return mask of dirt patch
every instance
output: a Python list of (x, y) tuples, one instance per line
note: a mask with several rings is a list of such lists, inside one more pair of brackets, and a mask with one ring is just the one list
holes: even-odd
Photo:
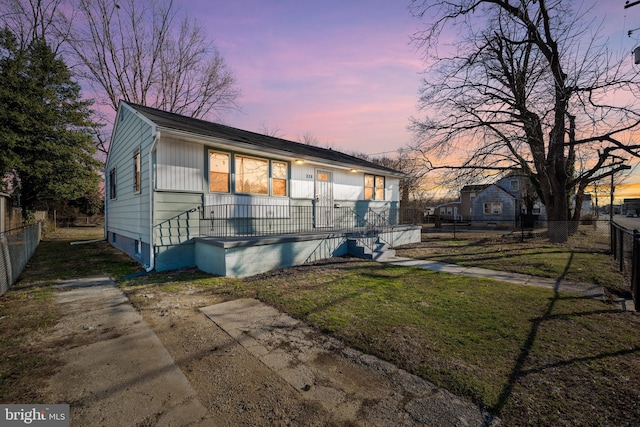
[(137, 292), (131, 295), (144, 319), (151, 326), (195, 390), (200, 401), (217, 425), (249, 426), (256, 425), (272, 425), (277, 426), (298, 425), (325, 426), (338, 425), (333, 417), (319, 405), (306, 401), (298, 396), (298, 392), (271, 370), (254, 357), (231, 337), (200, 312), (199, 308), (222, 302), (221, 298), (203, 294), (193, 289), (178, 293), (152, 292)]
[[(255, 300), (238, 300), (225, 303), (223, 299), (192, 288), (169, 292), (149, 288), (130, 292), (130, 296), (145, 320), (155, 332), (195, 390), (199, 401), (208, 410), (208, 419), (219, 425), (369, 425), (373, 426), (400, 425), (411, 426), (434, 425), (482, 425), (484, 414), (472, 404), (374, 357), (363, 354)], [(219, 326), (215, 322), (216, 316), (227, 319)], [(208, 307), (203, 315), (201, 307)]]

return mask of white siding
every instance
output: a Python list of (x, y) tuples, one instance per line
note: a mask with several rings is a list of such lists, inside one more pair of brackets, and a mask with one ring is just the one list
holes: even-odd
[(394, 201), (400, 201), (399, 185), (400, 181), (398, 178), (386, 177), (385, 182), (385, 200)]
[(362, 200), (364, 196), (364, 174), (360, 172), (355, 173), (344, 170), (336, 170), (334, 173), (334, 199), (337, 200), (349, 201)]
[[(333, 172), (334, 186), (334, 200), (347, 201), (353, 201), (364, 200), (364, 172), (358, 172), (354, 173), (344, 169), (339, 169), (308, 164), (302, 165), (297, 165), (292, 162), (291, 181), (291, 198), (309, 199), (313, 199), (315, 195), (314, 182), (315, 172), (318, 167)], [(387, 176), (385, 179), (385, 201), (399, 201), (399, 179)]]
[(193, 191), (197, 192), (203, 191), (203, 183), (206, 175), (204, 170), (205, 164), (205, 160), (204, 155), (205, 151), (202, 145), (170, 138), (162, 137), (156, 151), (156, 162), (157, 190), (164, 190)]
[[(154, 138), (155, 129), (145, 120), (141, 118), (123, 104), (111, 142), (110, 150), (105, 170), (105, 176), (107, 181), (105, 185), (107, 202), (107, 228), (109, 232), (113, 232), (134, 239), (149, 243), (150, 220), (149, 201), (150, 188), (149, 163), (149, 154)], [(134, 192), (134, 176), (133, 157), (136, 150), (140, 150), (141, 158), (141, 187), (139, 192)], [(116, 199), (109, 199), (109, 171), (116, 167)]]
[(290, 197), (296, 199), (314, 199), (314, 188), (315, 166), (306, 164), (298, 165), (293, 162), (291, 164), (291, 188)]

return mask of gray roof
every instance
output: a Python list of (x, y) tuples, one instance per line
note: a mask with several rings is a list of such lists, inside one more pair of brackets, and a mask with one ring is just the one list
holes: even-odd
[(224, 139), (233, 142), (248, 144), (267, 150), (285, 152), (294, 157), (313, 158), (360, 168), (375, 169), (394, 175), (406, 175), (403, 173), (374, 163), (366, 160), (333, 150), (309, 145), (244, 130), (220, 124), (185, 116), (129, 102), (121, 101), (135, 110), (154, 123), (159, 127), (188, 132), (193, 134)]

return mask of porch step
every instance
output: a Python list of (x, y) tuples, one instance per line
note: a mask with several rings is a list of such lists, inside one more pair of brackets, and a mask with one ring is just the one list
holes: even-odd
[(382, 241), (377, 237), (350, 237), (348, 240), (348, 251), (350, 255), (363, 259), (382, 260), (390, 258), (395, 256), (396, 251), (390, 247), (387, 243)]

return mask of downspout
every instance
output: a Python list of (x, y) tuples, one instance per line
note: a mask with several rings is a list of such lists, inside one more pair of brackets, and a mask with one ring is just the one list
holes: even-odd
[(161, 137), (160, 131), (156, 130), (155, 136), (149, 154), (149, 196), (150, 210), (149, 208), (150, 216), (150, 264), (146, 269), (147, 273), (155, 269), (155, 255), (154, 232), (154, 222), (155, 217), (154, 206), (154, 191), (155, 187), (154, 183), (153, 162), (153, 155), (156, 149), (157, 144)]
[[(105, 185), (104, 192), (104, 200), (103, 204), (104, 210), (104, 223), (103, 228), (104, 228), (103, 232), (104, 240), (108, 242), (108, 203), (107, 198), (110, 197), (108, 188), (107, 183), (107, 162), (105, 159), (105, 167), (103, 171), (104, 181)], [(108, 184), (110, 187), (110, 182)]]

